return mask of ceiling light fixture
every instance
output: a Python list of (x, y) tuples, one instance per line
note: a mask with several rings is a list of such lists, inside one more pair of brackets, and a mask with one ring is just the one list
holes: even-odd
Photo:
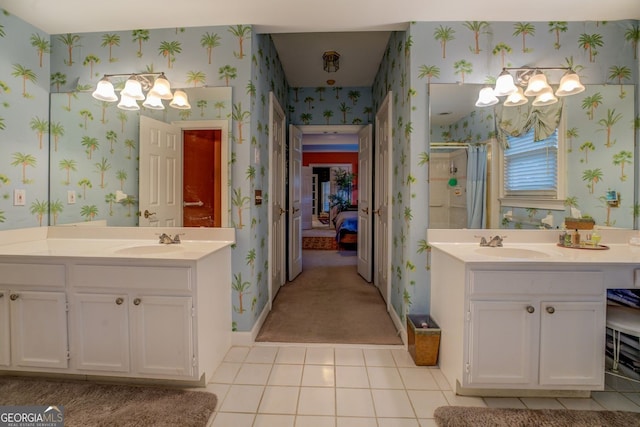
[[(134, 73), (132, 74), (105, 74), (96, 86), (96, 90), (91, 95), (96, 99), (107, 102), (114, 102), (118, 101), (118, 96), (116, 95), (114, 87), (110, 80), (111, 77), (128, 77), (125, 83), (124, 89), (120, 92), (120, 101), (117, 106), (121, 109), (131, 111), (141, 109), (137, 101), (145, 101), (141, 104), (146, 108), (157, 110), (162, 110), (165, 108), (162, 100), (173, 100), (169, 105), (174, 108), (181, 109), (191, 109), (186, 93), (180, 90), (176, 90), (174, 95), (171, 91), (170, 84), (163, 73)], [(143, 92), (148, 92), (146, 96)]]
[(334, 51), (325, 51), (322, 56), (323, 60), (323, 68), (327, 73), (336, 72), (339, 70), (339, 62), (340, 54)]
[[(503, 105), (507, 107), (523, 105), (528, 102), (527, 97), (536, 97), (531, 105), (538, 106), (551, 105), (558, 101), (557, 97), (573, 95), (584, 91), (585, 87), (581, 83), (578, 75), (569, 67), (532, 67), (510, 68), (504, 68), (498, 77), (494, 88), (484, 87), (480, 92), (475, 105), (479, 107), (485, 107), (493, 105), (500, 101), (496, 97), (507, 96)], [(547, 76), (540, 70), (557, 71), (566, 71), (563, 76), (555, 93), (547, 81)], [(516, 71), (516, 81), (513, 77), (509, 71)]]

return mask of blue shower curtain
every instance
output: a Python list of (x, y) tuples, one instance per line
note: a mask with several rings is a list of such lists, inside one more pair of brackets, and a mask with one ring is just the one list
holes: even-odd
[(467, 227), (473, 229), (486, 228), (486, 190), (487, 149), (485, 145), (471, 145), (468, 150), (467, 175), (467, 187), (466, 191), (467, 203)]

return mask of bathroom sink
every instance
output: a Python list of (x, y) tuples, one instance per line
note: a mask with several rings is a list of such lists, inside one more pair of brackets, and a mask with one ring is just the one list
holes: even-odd
[(553, 254), (525, 248), (503, 247), (480, 247), (475, 250), (476, 253), (483, 255), (505, 258), (532, 259), (549, 258), (556, 254)]
[(153, 255), (171, 253), (181, 251), (183, 250), (182, 246), (175, 244), (155, 244), (153, 245), (132, 246), (116, 250), (115, 253), (125, 255)]

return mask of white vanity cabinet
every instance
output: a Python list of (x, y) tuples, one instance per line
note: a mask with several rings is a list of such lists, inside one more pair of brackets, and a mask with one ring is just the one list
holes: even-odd
[(109, 294), (97, 293), (79, 293), (73, 295), (72, 302), (76, 339), (73, 346), (74, 352), (74, 364), (77, 369), (91, 371), (96, 370), (141, 375), (176, 377), (193, 377), (196, 360), (193, 342), (193, 299), (189, 296), (172, 296), (140, 295), (133, 297), (126, 292)]
[(469, 272), (468, 307), (468, 343), (464, 361), (466, 374), (463, 379), (463, 387), (482, 388), (500, 387), (553, 389), (558, 388), (600, 388), (604, 383), (604, 340), (605, 308), (603, 274), (597, 271), (526, 271), (476, 270), (471, 268)]
[(596, 266), (522, 262), (467, 262), (435, 248), (432, 252), (431, 287), (431, 314), (442, 330), (440, 345), (439, 364), (442, 372), (458, 394), (481, 395), (515, 395), (519, 393), (548, 395), (558, 392), (580, 392), (604, 389), (605, 318), (606, 308), (605, 274)]
[(35, 264), (11, 262), (0, 263), (0, 352), (0, 366), (17, 370), (56, 370), (68, 367), (67, 301), (64, 289), (65, 283), (65, 267), (61, 264)]
[(81, 371), (100, 371), (104, 374), (113, 375), (171, 379), (198, 380), (200, 375), (198, 352), (194, 339), (198, 329), (196, 301), (198, 288), (196, 281), (195, 268), (188, 265), (152, 263), (146, 266), (85, 264), (73, 264), (70, 275), (72, 292), (71, 317), (71, 334), (73, 338), (71, 349), (73, 367)]

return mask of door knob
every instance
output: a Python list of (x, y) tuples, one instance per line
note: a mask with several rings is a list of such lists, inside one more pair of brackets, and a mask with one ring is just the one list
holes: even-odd
[(294, 214), (298, 212), (300, 209), (298, 208), (293, 208), (293, 212)]
[(149, 212), (149, 211), (145, 209), (144, 213), (143, 214), (146, 219), (147, 219), (151, 216), (155, 215), (157, 213), (153, 212)]
[(362, 211), (364, 214), (368, 214), (369, 212), (369, 210), (367, 206), (366, 208), (362, 209)]
[(376, 215), (380, 215), (380, 209), (375, 209), (377, 210), (373, 210), (372, 213)]
[(280, 207), (279, 210), (280, 215), (284, 214), (286, 211), (287, 210), (285, 210)]

